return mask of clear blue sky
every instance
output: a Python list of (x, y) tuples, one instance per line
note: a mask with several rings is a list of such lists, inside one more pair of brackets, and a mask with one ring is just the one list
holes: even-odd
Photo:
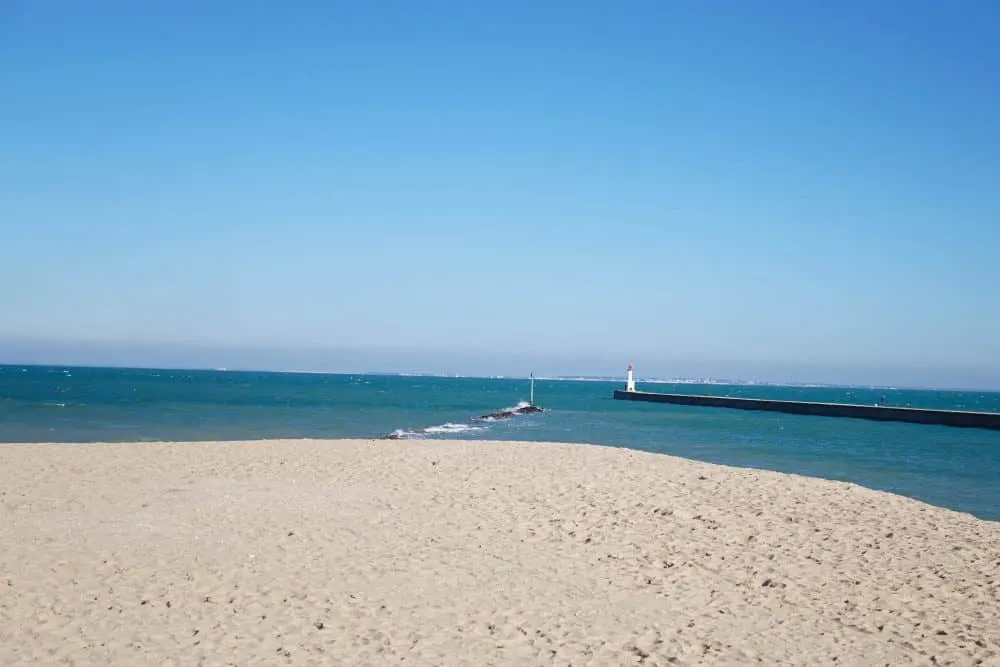
[(65, 363), (67, 344), (135, 346), (138, 363), (185, 355), (181, 345), (247, 351), (246, 365), (278, 364), (266, 350), (300, 350), (297, 365), (310, 365), (309, 350), (362, 350), (373, 367), (381, 350), (401, 369), (514, 373), (558, 359), (560, 372), (608, 372), (631, 360), (649, 373), (757, 376), (762, 379), (894, 381), (967, 385), (1000, 382), (1000, 3), (987, 0), (633, 2), (312, 2), (15, 0), (0, 3), (0, 334), (0, 362), (46, 358)]

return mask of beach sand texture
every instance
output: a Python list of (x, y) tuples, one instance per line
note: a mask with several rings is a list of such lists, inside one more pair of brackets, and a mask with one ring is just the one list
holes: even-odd
[(0, 665), (491, 665), (746, 665), (946, 665), (1000, 665), (1000, 524), (844, 483), (712, 465), (623, 449), (580, 445), (450, 441), (302, 441), (224, 443), (43, 445), (0, 445)]

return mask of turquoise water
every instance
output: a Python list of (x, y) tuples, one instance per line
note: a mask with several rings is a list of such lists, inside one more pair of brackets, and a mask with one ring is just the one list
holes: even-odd
[[(848, 481), (901, 494), (993, 520), (1000, 520), (1000, 432), (944, 427), (614, 401), (610, 396), (619, 383), (537, 380), (536, 400), (547, 412), (493, 422), (477, 422), (473, 418), (527, 400), (529, 388), (526, 380), (87, 368), (0, 366), (0, 442), (61, 442), (373, 437), (394, 433), (410, 437), (585, 442), (673, 454), (710, 462), (756, 467)], [(873, 403), (884, 394), (887, 405), (1000, 412), (1000, 393), (848, 388), (641, 384), (638, 389), (814, 401)]]

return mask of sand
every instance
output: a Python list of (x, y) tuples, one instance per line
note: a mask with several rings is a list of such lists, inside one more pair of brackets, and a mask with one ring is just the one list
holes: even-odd
[(490, 665), (712, 665), (779, 664), (815, 665), (1000, 664), (1000, 524), (844, 483), (705, 464), (623, 449), (557, 444), (435, 441), (309, 441), (0, 446), (0, 664), (5, 665)]

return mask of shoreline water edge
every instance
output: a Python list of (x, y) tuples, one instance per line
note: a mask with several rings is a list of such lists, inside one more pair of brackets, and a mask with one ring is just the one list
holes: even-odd
[[(912, 497), (988, 519), (1000, 519), (1000, 432), (679, 406), (661, 406), (615, 401), (610, 396), (621, 383), (535, 380), (539, 412), (521, 410), (529, 404), (530, 384), (522, 379), (490, 379), (60, 367), (0, 367), (0, 442), (132, 442), (384, 437), (406, 439), (560, 441), (619, 446), (705, 461), (851, 482)], [(1000, 412), (999, 393), (848, 388), (723, 385), (657, 385), (657, 390), (778, 400), (871, 403), (884, 400), (888, 406)]]

